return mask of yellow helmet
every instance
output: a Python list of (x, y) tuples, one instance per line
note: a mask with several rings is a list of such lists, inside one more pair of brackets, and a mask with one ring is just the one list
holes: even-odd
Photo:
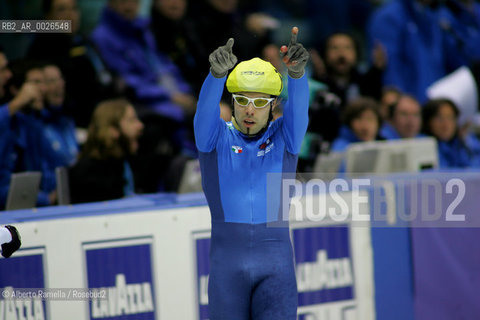
[(281, 75), (271, 63), (258, 58), (253, 58), (253, 59), (241, 62), (234, 68), (228, 77), (226, 83), (227, 89), (230, 93), (245, 92), (255, 92), (268, 94), (276, 96), (280, 95), (283, 87)]

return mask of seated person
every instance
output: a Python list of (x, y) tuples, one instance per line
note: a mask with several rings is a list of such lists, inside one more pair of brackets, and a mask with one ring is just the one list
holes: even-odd
[(101, 101), (123, 93), (124, 87), (120, 80), (109, 70), (92, 42), (81, 33), (81, 13), (78, 7), (77, 0), (42, 0), (43, 18), (50, 20), (70, 20), (72, 25), (72, 33), (38, 33), (34, 37), (27, 54), (28, 58), (53, 61), (59, 66), (66, 80), (65, 90), (71, 102), (69, 111), (74, 119), (77, 127), (86, 128), (96, 105)]
[(41, 112), (41, 119), (43, 123), (43, 130), (51, 148), (50, 152), (54, 155), (55, 162), (53, 167), (67, 167), (75, 163), (79, 148), (75, 134), (75, 125), (73, 119), (66, 114), (65, 101), (65, 83), (63, 76), (59, 67), (52, 63), (48, 63), (43, 66), (46, 90), (45, 95), (45, 107)]
[(103, 201), (134, 195), (134, 179), (129, 160), (138, 150), (138, 139), (143, 129), (143, 124), (138, 118), (134, 108), (127, 100), (121, 99), (103, 101), (95, 110), (88, 131), (88, 136), (77, 162), (69, 171), (70, 194), (72, 203)]
[(91, 36), (93, 41), (99, 49), (102, 56), (109, 68), (121, 76), (133, 94), (131, 98), (136, 107), (143, 105), (146, 112), (151, 112), (159, 114), (180, 122), (184, 121), (185, 114), (193, 115), (197, 102), (191, 94), (191, 88), (183, 79), (179, 70), (166, 55), (162, 54), (158, 51), (154, 36), (149, 27), (148, 20), (138, 16), (140, 1), (116, 0), (109, 0), (101, 15), (99, 22)]
[(165, 187), (160, 183), (165, 174), (164, 169), (168, 167), (175, 157), (182, 154), (192, 157), (197, 157), (194, 141), (193, 130), (193, 117), (196, 107), (196, 100), (192, 94), (191, 88), (183, 78), (177, 66), (164, 54), (159, 51), (147, 19), (139, 16), (140, 1), (134, 0), (108, 0), (98, 23), (91, 36), (93, 40), (110, 69), (123, 79), (127, 87), (128, 98), (132, 103), (145, 126), (144, 133), (139, 141), (138, 156), (135, 162), (138, 163), (137, 178), (138, 190), (144, 193), (157, 192)]
[(436, 138), (438, 145), (439, 168), (455, 168), (478, 167), (480, 160), (480, 144), (477, 138), (469, 134), (462, 135), (459, 131), (458, 120), (460, 112), (457, 106), (450, 99), (431, 99), (422, 107), (423, 125), (423, 133)]
[(167, 55), (180, 70), (184, 78), (192, 87), (195, 93), (199, 94), (203, 79), (204, 71), (209, 69), (201, 59), (210, 53), (204, 52), (203, 43), (197, 34), (194, 22), (186, 16), (188, 9), (188, 0), (153, 0), (151, 10), (151, 29), (154, 35), (159, 51)]
[(385, 122), (380, 131), (381, 134), (385, 139), (390, 140), (406, 138), (414, 138), (420, 136), (421, 124), (421, 106), (416, 98), (407, 94), (401, 94), (397, 101), (390, 105), (388, 111), (388, 118), (386, 124)]
[(347, 105), (342, 116), (342, 120), (343, 124), (340, 130), (339, 136), (332, 143), (331, 151), (338, 152), (344, 152), (350, 143), (372, 141), (384, 139), (379, 135), (379, 129), (381, 125), (381, 119), (377, 102), (371, 98), (361, 97), (353, 100)]
[(0, 162), (0, 208), (4, 208), (7, 196), (12, 173), (27, 171), (38, 171), (42, 173), (42, 177), (40, 185), (40, 190), (37, 201), (38, 206), (50, 205), (55, 203), (56, 197), (55, 165), (56, 161), (55, 156), (52, 152), (52, 148), (45, 136), (43, 125), (41, 118), (41, 112), (44, 107), (44, 100), (46, 93), (44, 74), (41, 66), (30, 61), (20, 61), (12, 65), (13, 75), (7, 84), (8, 90), (4, 90), (7, 95), (1, 99), (7, 102), (0, 106), (0, 152), (2, 156)]

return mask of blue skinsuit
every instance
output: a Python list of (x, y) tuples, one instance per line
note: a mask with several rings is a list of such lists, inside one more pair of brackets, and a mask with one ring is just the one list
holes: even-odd
[[(299, 150), (308, 125), (308, 89), (307, 78), (293, 79), (289, 77), (288, 94), (289, 98), (284, 107), (284, 116), (271, 123), (263, 134), (253, 137), (248, 137), (236, 129), (231, 122), (221, 121), (219, 105), (226, 78), (216, 78), (209, 74), (204, 83), (201, 90), (194, 122), (195, 134), (202, 174), (202, 185), (211, 211), (212, 225), (211, 247), (210, 251), (209, 304), (210, 319), (276, 319), (296, 319), (297, 293), (292, 250), (289, 234), (288, 221), (281, 221), (280, 208), (281, 199), (280, 178), (278, 174), (273, 178), (274, 186), (269, 183), (267, 197), (267, 172), (295, 172)], [(269, 223), (280, 222), (281, 226), (272, 227)]]

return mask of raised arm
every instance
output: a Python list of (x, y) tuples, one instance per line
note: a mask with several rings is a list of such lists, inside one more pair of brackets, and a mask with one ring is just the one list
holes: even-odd
[(219, 104), (222, 96), (227, 73), (236, 64), (237, 59), (232, 50), (234, 41), (231, 37), (225, 45), (218, 48), (210, 54), (209, 59), (211, 65), (210, 72), (203, 84), (200, 93), (194, 120), (194, 128), (196, 143), (198, 150), (202, 152), (209, 152), (213, 150), (215, 146), (221, 128), (222, 122), (220, 118), (220, 108)]
[(286, 65), (288, 70), (288, 94), (289, 98), (284, 108), (283, 130), (288, 152), (295, 154), (299, 153), (301, 144), (306, 132), (308, 123), (309, 92), (307, 78), (304, 74), (304, 69), (309, 57), (308, 51), (304, 48), (302, 44), (297, 43), (298, 27), (293, 27), (289, 46), (281, 46), (281, 56), (283, 61)]

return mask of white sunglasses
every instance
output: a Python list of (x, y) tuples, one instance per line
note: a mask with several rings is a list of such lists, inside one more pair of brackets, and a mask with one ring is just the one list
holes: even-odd
[(231, 94), (236, 102), (241, 106), (245, 107), (252, 103), (253, 107), (258, 109), (266, 107), (269, 103), (275, 100), (275, 98), (251, 98), (240, 95), (235, 94)]

